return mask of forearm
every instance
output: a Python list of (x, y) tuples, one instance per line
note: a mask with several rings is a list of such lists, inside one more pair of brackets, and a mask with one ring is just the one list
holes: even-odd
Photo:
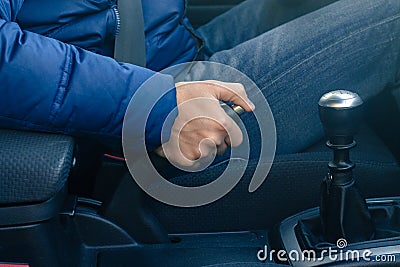
[[(62, 42), (29, 32), (22, 31), (16, 23), (0, 21), (0, 85), (2, 95), (0, 99), (0, 125), (4, 127), (59, 132), (79, 136), (120, 138), (123, 119), (126, 108), (132, 96), (143, 82), (155, 73), (147, 69), (128, 64), (121, 64), (110, 58), (98, 55)], [(159, 120), (166, 116), (176, 105), (174, 90), (163, 98), (154, 115), (150, 118)], [(150, 142), (155, 146), (160, 142), (157, 138), (159, 129), (151, 128), (147, 131), (151, 138)], [(173, 79), (167, 79), (173, 88)], [(140, 107), (136, 110), (140, 113)]]

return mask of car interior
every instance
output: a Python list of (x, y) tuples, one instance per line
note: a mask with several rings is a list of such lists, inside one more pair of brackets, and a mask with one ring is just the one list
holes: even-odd
[[(366, 102), (359, 101), (358, 96), (347, 91), (334, 91), (340, 88), (327, 88), (333, 92), (323, 96), (315, 106), (327, 135), (318, 142), (297, 154), (277, 154), (267, 178), (257, 191), (248, 193), (250, 179), (244, 178), (224, 197), (210, 204), (193, 208), (176, 207), (159, 202), (143, 192), (130, 175), (122, 154), (99, 145), (96, 141), (57, 134), (0, 129), (0, 267), (45, 266), (270, 266), (398, 266), (400, 261), (400, 126), (398, 122), (400, 112), (395, 95), (396, 86), (391, 86)], [(239, 4), (241, 0), (189, 0), (186, 12), (195, 28), (208, 22), (218, 15)], [(370, 251), (375, 260), (362, 260), (345, 257), (332, 259), (321, 252), (336, 248), (336, 255), (351, 251)], [(197, 185), (198, 181), (209, 182), (213, 174), (206, 170), (184, 178), (173, 178), (170, 182), (192, 186)], [(315, 255), (299, 260), (277, 254), (272, 255), (272, 251), (296, 252), (303, 256), (305, 251), (315, 251)], [(341, 109), (331, 105), (350, 98), (351, 103)], [(152, 154), (153, 163), (161, 168), (166, 162)], [(382, 255), (390, 256), (391, 261), (376, 260)], [(285, 1), (285, 5), (296, 5), (296, 1)]]

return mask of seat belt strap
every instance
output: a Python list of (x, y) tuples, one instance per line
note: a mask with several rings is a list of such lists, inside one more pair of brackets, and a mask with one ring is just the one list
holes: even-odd
[(144, 22), (141, 0), (118, 0), (117, 8), (120, 18), (120, 29), (115, 41), (114, 56), (115, 59), (120, 62), (125, 62), (145, 67), (146, 65), (146, 54), (145, 43)]

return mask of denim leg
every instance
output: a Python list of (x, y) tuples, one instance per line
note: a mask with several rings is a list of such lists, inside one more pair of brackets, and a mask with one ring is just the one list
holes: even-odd
[[(398, 82), (400, 65), (400, 0), (342, 0), (282, 25), (231, 49), (215, 53), (209, 60), (229, 65), (241, 71), (251, 78), (262, 91), (268, 102), (274, 116), (277, 133), (277, 154), (287, 154), (300, 152), (323, 137), (323, 130), (319, 120), (317, 102), (322, 94), (335, 89), (348, 89), (356, 92), (365, 100), (384, 89), (387, 85)], [(226, 168), (228, 153), (216, 159), (216, 164), (201, 173), (187, 174), (177, 171), (170, 171), (169, 177), (175, 177), (174, 182), (181, 184), (202, 184), (208, 182), (218, 176)], [(255, 147), (256, 153), (251, 153), (248, 170), (254, 169), (257, 163), (257, 145), (260, 141), (255, 121), (249, 113), (241, 117), (246, 125), (252, 149)], [(202, 79), (202, 73), (194, 73), (192, 77)], [(250, 96), (257, 108), (257, 98), (251, 95)]]
[(215, 53), (209, 60), (229, 65), (248, 75), (259, 87), (268, 101), (276, 122), (277, 134), (277, 154), (299, 152), (320, 139), (323, 135), (322, 127), (319, 121), (317, 103), (321, 95), (331, 90), (340, 88), (355, 91), (365, 100), (384, 89), (386, 85), (396, 82), (400, 63), (400, 0), (341, 0), (278, 27), (231, 49)]
[(221, 15), (211, 21), (198, 29), (205, 42), (205, 53), (209, 55), (219, 51), (233, 48), (237, 45), (257, 36), (282, 24), (336, 1), (337, 0), (247, 0)]

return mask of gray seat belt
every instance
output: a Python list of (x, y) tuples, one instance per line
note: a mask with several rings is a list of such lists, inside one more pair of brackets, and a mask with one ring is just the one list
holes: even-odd
[(120, 29), (115, 41), (114, 58), (120, 62), (125, 62), (145, 67), (146, 65), (146, 58), (145, 41), (144, 24), (142, 6), (141, 0), (118, 0), (118, 10), (120, 17)]

